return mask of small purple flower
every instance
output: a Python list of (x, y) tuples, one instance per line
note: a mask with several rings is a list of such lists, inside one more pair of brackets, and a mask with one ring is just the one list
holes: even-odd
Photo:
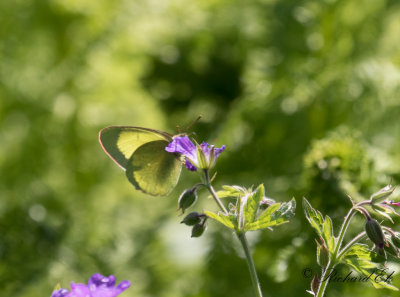
[(130, 282), (125, 280), (121, 282), (115, 287), (115, 277), (112, 275), (106, 277), (96, 272), (89, 280), (88, 285), (82, 284), (76, 284), (71, 281), (71, 292), (66, 289), (60, 289), (56, 290), (52, 293), (51, 297), (115, 297), (120, 294), (130, 286)]
[(182, 155), (186, 158), (185, 164), (187, 169), (191, 171), (195, 171), (198, 169), (211, 169), (215, 164), (217, 158), (221, 152), (225, 150), (225, 144), (220, 148), (215, 148), (214, 146), (204, 142), (200, 145), (196, 145), (186, 136), (179, 136), (173, 138), (172, 142), (169, 143), (165, 150), (171, 153), (178, 153)]

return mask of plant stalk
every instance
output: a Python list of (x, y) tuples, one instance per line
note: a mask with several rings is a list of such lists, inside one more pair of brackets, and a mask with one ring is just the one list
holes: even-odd
[[(241, 244), (244, 251), (246, 257), (246, 261), (248, 265), (254, 291), (256, 297), (263, 297), (260, 284), (258, 278), (254, 263), (248, 244), (246, 237), (244, 232), (235, 232)], [(209, 176), (208, 170), (204, 170), (205, 184), (210, 193), (221, 210), (226, 214), (228, 214), (228, 212), (221, 200), (220, 200), (211, 183)]]
[(262, 297), (262, 293), (260, 284), (258, 278), (253, 259), (249, 249), (247, 240), (244, 232), (238, 232), (240, 233), (236, 233), (238, 238), (242, 245), (246, 258), (247, 263), (248, 265), (255, 294), (255, 296), (260, 297)]
[(212, 185), (209, 177), (209, 173), (208, 170), (204, 170), (205, 180), (205, 185), (211, 194), (215, 201), (222, 211), (226, 214), (228, 214), (228, 212), (227, 210), (220, 199), (219, 198)]
[(340, 230), (338, 237), (333, 255), (333, 259), (330, 260), (336, 261), (338, 252), (340, 248), (344, 238), (344, 236), (346, 232), (351, 220), (355, 213), (355, 209), (356, 208), (352, 207), (346, 216)]
[(322, 276), (321, 277), (320, 283), (316, 297), (320, 297), (324, 296), (324, 293), (327, 286), (329, 282), (329, 273), (335, 268), (336, 264), (337, 263), (334, 263), (333, 259), (331, 259), (323, 272)]
[(371, 203), (370, 199), (359, 203), (353, 206), (349, 211), (346, 216), (339, 232), (338, 237), (336, 241), (336, 245), (332, 257), (329, 262), (322, 275), (321, 280), (316, 297), (323, 297), (326, 288), (329, 282), (328, 276), (330, 272), (334, 269), (337, 264), (339, 260), (347, 250), (351, 248), (357, 241), (361, 239), (365, 236), (365, 232), (363, 232), (358, 235), (352, 240), (341, 250), (340, 250), (344, 237), (344, 236), (351, 221), (356, 212), (357, 208), (361, 206), (370, 204)]

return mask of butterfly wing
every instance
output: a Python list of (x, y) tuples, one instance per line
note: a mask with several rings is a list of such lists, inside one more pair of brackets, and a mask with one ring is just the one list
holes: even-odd
[(165, 148), (172, 139), (171, 135), (162, 131), (139, 127), (121, 126), (110, 126), (101, 130), (99, 134), (99, 141), (102, 147), (112, 160), (118, 164), (122, 169), (126, 170), (126, 176), (136, 189), (140, 190), (145, 193), (156, 196), (161, 195), (168, 195), (177, 184), (181, 170), (181, 161), (176, 155), (166, 152)]
[(148, 194), (158, 196), (164, 196), (169, 194), (174, 188), (178, 182), (182, 166), (182, 164), (179, 158), (173, 154), (167, 152), (165, 149), (169, 142), (165, 140), (155, 140), (142, 145), (135, 151), (129, 160), (126, 167), (126, 175), (129, 181), (134, 185), (136, 189), (140, 190)]
[(134, 152), (142, 145), (151, 141), (164, 140), (169, 142), (172, 141), (172, 136), (168, 133), (157, 130), (139, 127), (121, 126), (112, 126), (102, 129), (99, 133), (99, 141), (103, 149), (113, 161), (117, 163), (122, 169), (126, 169), (126, 165)]

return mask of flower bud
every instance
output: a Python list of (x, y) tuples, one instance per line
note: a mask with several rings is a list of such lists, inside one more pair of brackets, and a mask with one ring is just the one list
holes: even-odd
[(317, 296), (317, 293), (320, 285), (320, 281), (318, 277), (318, 274), (316, 273), (311, 283), (311, 289), (314, 294), (314, 296)]
[(178, 210), (181, 209), (183, 214), (185, 210), (194, 204), (197, 200), (197, 191), (196, 193), (197, 188), (190, 188), (192, 189), (187, 189), (183, 192), (179, 198), (178, 203)]
[(204, 232), (206, 228), (207, 227), (203, 224), (195, 224), (192, 229), (192, 232), (191, 237), (200, 237)]
[(366, 224), (365, 225), (365, 229), (366, 233), (369, 238), (379, 249), (383, 249), (384, 245), (385, 242), (383, 233), (381, 227), (378, 222), (374, 219), (370, 218), (372, 219), (367, 220)]
[(191, 212), (183, 219), (181, 223), (183, 223), (188, 226), (192, 226), (201, 222), (201, 217), (204, 216), (196, 212)]
[(328, 249), (323, 239), (321, 237), (322, 241), (322, 244), (319, 244), (318, 241), (316, 241), (318, 246), (317, 247), (317, 263), (323, 268), (324, 268), (328, 265), (330, 258), (330, 254)]
[(390, 185), (390, 184), (385, 187), (381, 189), (377, 192), (371, 195), (370, 199), (372, 200), (372, 204), (375, 204), (383, 201), (389, 196), (392, 194), (395, 188)]
[(397, 235), (392, 235), (391, 240), (394, 245), (398, 248), (400, 248), (400, 234), (398, 233), (395, 234)]

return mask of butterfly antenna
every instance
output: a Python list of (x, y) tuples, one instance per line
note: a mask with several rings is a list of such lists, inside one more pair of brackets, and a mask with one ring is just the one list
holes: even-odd
[(176, 128), (178, 132), (178, 134), (182, 134), (180, 128), (179, 124), (178, 126), (177, 124)]
[(199, 115), (196, 119), (189, 124), (185, 129), (185, 133), (186, 132), (196, 123), (202, 118), (202, 115)]

